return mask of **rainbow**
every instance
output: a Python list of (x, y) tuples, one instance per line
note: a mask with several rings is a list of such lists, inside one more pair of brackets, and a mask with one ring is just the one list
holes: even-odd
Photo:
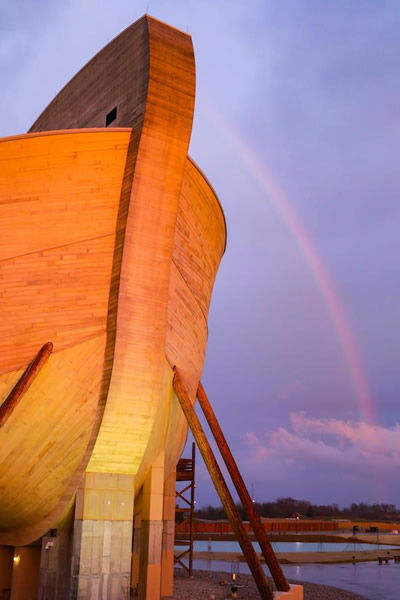
[(224, 134), (239, 153), (243, 163), (266, 194), (273, 207), (286, 226), (293, 237), (313, 277), (334, 327), (339, 342), (348, 368), (357, 405), (363, 419), (370, 423), (375, 423), (374, 403), (359, 351), (351, 329), (347, 315), (331, 277), (311, 237), (303, 223), (295, 213), (281, 187), (277, 184), (275, 179), (250, 146), (229, 122), (213, 108), (208, 105), (207, 110), (214, 120), (216, 125)]

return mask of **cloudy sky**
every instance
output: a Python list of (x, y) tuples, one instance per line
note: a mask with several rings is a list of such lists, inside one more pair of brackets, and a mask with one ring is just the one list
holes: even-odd
[[(197, 68), (196, 112), (190, 152), (215, 187), (224, 208), (228, 229), (228, 246), (215, 286), (209, 325), (209, 342), (203, 382), (244, 475), (258, 502), (286, 495), (342, 505), (355, 501), (400, 503), (400, 438), (399, 413), (400, 308), (399, 295), (400, 217), (398, 159), (400, 152), (400, 2), (393, 0), (116, 0), (0, 0), (0, 136), (25, 132), (43, 108), (84, 63), (119, 32), (146, 12), (193, 35)], [(198, 504), (219, 503), (202, 466), (198, 476)]]

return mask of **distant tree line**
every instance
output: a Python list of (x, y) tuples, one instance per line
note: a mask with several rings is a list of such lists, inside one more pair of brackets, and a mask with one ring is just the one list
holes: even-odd
[[(339, 508), (338, 504), (320, 505), (315, 505), (306, 500), (299, 500), (290, 497), (286, 498), (279, 498), (273, 502), (255, 503), (256, 510), (261, 517), (278, 518), (302, 517), (307, 518), (336, 518), (374, 520), (400, 520), (400, 510), (393, 504), (380, 504), (352, 503), (349, 507)], [(213, 520), (226, 519), (226, 515), (222, 506), (219, 507), (207, 506), (195, 511), (196, 518)], [(247, 520), (247, 516), (242, 506), (238, 503), (237, 507), (243, 520)]]

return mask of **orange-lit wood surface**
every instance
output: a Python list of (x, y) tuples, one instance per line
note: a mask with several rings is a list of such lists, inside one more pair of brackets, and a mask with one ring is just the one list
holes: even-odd
[[(5, 139), (0, 144), (0, 182), (1, 259), (0, 264), (0, 401), (4, 400), (42, 344), (50, 340), (54, 345), (53, 353), (0, 431), (0, 529), (21, 529), (36, 524), (55, 508), (68, 489), (83, 458), (95, 420), (102, 382), (109, 292), (117, 213), (130, 131), (87, 131), (81, 132), (62, 132), (52, 135), (28, 135)], [(77, 482), (68, 493), (73, 494)]]
[[(27, 543), (54, 525), (70, 503), (83, 472), (133, 475), (137, 491), (157, 457), (164, 448), (166, 477), (176, 464), (186, 436), (186, 426), (172, 390), (172, 365), (177, 365), (193, 402), (203, 364), (207, 335), (207, 314), (213, 282), (225, 245), (225, 225), (222, 211), (212, 188), (187, 154), (191, 130), (194, 100), (194, 62), (190, 37), (147, 16), (129, 28), (83, 68), (39, 118), (29, 134), (0, 141), (0, 217), (1, 237), (0, 276), (2, 284), (0, 295), (0, 402), (5, 398), (44, 342), (53, 341), (53, 353), (0, 432), (0, 543)], [(128, 46), (128, 71), (113, 66), (122, 87), (132, 86), (118, 97), (109, 96), (116, 86), (110, 83), (106, 97), (95, 93), (96, 80), (108, 81), (112, 56), (122, 56)], [(118, 118), (113, 129), (82, 129), (104, 125), (104, 112), (118, 104)], [(81, 129), (48, 132), (42, 130), (72, 127)]]
[(108, 300), (117, 214), (130, 131), (101, 130), (96, 132), (62, 133), (55, 135), (29, 135), (6, 139), (0, 142), (0, 221), (1, 225), (0, 274), (2, 284), (0, 295), (1, 310), (0, 329), (0, 374), (29, 363), (44, 342), (53, 341), (56, 351), (105, 332)]
[[(150, 64), (146, 105), (144, 113), (132, 184), (121, 267), (113, 369), (108, 397), (100, 430), (88, 469), (92, 471), (110, 470), (115, 473), (127, 473), (136, 472), (143, 460), (159, 409), (169, 405), (171, 397), (170, 367), (165, 356), (170, 271), (179, 201), (191, 130), (194, 102), (194, 64), (190, 37), (168, 29), (167, 36), (163, 26), (151, 19), (149, 42)], [(143, 464), (144, 471), (158, 455), (151, 451)], [(159, 444), (163, 444), (163, 430), (156, 433)]]
[(48, 342), (42, 346), (34, 358), (29, 364), (3, 402), (0, 406), (0, 428), (7, 422), (8, 418), (14, 411), (19, 401), (32, 384), (41, 369), (47, 361), (53, 349), (53, 345), (52, 342)]

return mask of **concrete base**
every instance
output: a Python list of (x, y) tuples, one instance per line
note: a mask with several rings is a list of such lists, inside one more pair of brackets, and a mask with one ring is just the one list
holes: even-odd
[(290, 590), (287, 592), (274, 592), (273, 595), (274, 600), (303, 600), (303, 586), (299, 585), (290, 585)]
[(129, 598), (132, 521), (121, 522), (115, 521), (75, 521), (72, 580), (72, 598), (77, 600), (89, 599), (98, 600), (102, 599), (125, 600)]
[(162, 550), (161, 581), (161, 598), (172, 596), (173, 592), (174, 564), (175, 519), (176, 493), (176, 471), (174, 470), (166, 479), (164, 485), (163, 527)]
[(130, 585), (134, 480), (133, 476), (110, 473), (95, 473), (87, 472), (80, 488), (77, 493), (73, 531), (71, 587), (70, 598), (74, 600), (128, 600)]
[[(15, 548), (0, 546), (0, 599), (19, 600), (105, 600), (128, 600), (133, 594), (140, 600), (155, 600), (172, 595), (173, 587), (173, 565), (175, 498), (175, 474), (170, 475), (169, 486), (164, 486), (164, 455), (162, 454), (151, 468), (137, 499), (136, 514), (133, 522), (134, 496), (134, 477), (129, 475), (96, 473), (87, 473), (78, 492), (75, 507), (57, 528), (48, 532), (41, 540), (41, 546)], [(134, 525), (135, 529), (134, 545), (132, 553), (132, 531)], [(132, 561), (132, 586), (131, 581), (131, 557)]]
[(162, 452), (154, 462), (150, 468), (143, 485), (140, 542), (139, 577), (138, 594), (139, 600), (159, 600), (161, 596), (161, 574), (162, 552), (163, 522), (164, 464), (164, 452)]

